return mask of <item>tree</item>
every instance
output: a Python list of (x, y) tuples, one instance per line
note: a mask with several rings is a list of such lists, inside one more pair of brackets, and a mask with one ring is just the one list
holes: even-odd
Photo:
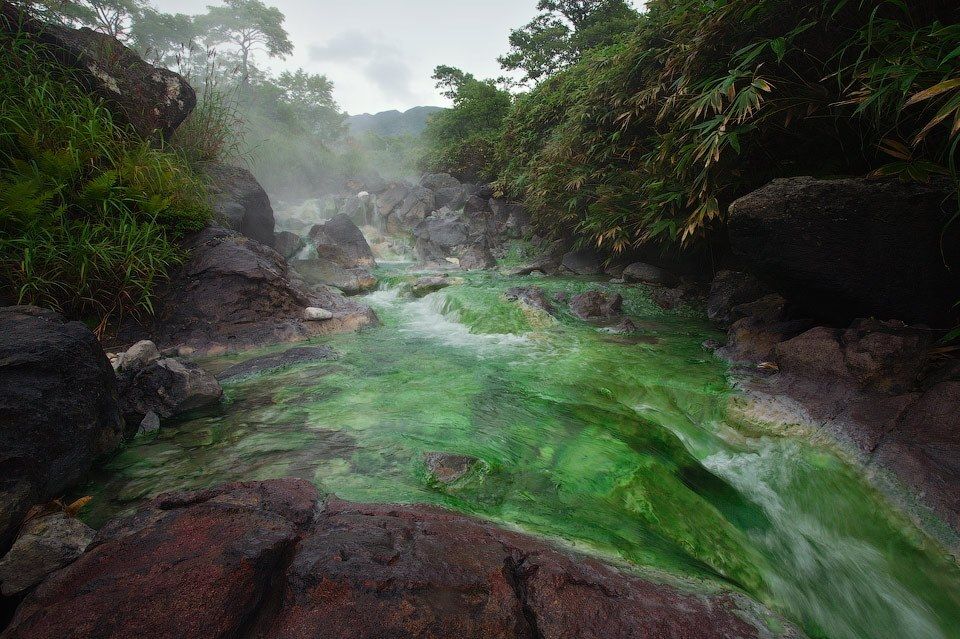
[(184, 14), (165, 14), (147, 6), (132, 24), (130, 35), (132, 45), (145, 57), (169, 67), (174, 66), (175, 62), (172, 58), (189, 49), (196, 39), (196, 29), (192, 17)]
[(635, 28), (639, 15), (625, 0), (540, 0), (537, 7), (540, 12), (531, 22), (519, 29), (511, 31), (509, 38), (511, 48), (508, 54), (499, 58), (500, 65), (507, 71), (521, 70), (525, 74), (520, 83), (534, 83), (578, 61), (586, 51), (611, 44), (619, 37)]
[(333, 96), (334, 85), (326, 76), (308, 73), (299, 68), (296, 72), (284, 72), (274, 82), (281, 92), (283, 100), (293, 111), (300, 124), (317, 135), (326, 143), (332, 142), (342, 137), (346, 130), (345, 123), (345, 116), (340, 110)]
[(263, 50), (271, 57), (284, 58), (293, 52), (293, 45), (283, 25), (285, 16), (278, 8), (266, 6), (261, 0), (224, 0), (224, 6), (208, 6), (208, 14), (198, 17), (197, 23), (203, 30), (208, 45), (231, 44), (237, 47), (241, 57), (241, 68), (244, 85), (249, 83), (251, 62), (251, 55), (258, 50)]
[(69, 26), (87, 26), (122, 40), (126, 40), (131, 25), (148, 6), (145, 0), (28, 0), (20, 3), (43, 20)]

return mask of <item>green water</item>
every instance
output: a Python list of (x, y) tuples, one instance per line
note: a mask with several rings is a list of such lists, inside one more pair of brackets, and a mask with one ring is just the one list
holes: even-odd
[[(798, 623), (811, 637), (917, 639), (960, 638), (960, 571), (953, 561), (891, 509), (854, 469), (834, 454), (768, 427), (761, 430), (733, 422), (725, 367), (700, 345), (714, 335), (693, 310), (665, 313), (651, 304), (642, 290), (566, 279), (505, 278), (489, 274), (466, 275), (463, 283), (415, 301), (401, 293), (407, 277), (397, 271), (385, 273), (386, 289), (367, 297), (384, 322), (381, 328), (325, 340), (341, 354), (338, 361), (313, 363), (226, 383), (227, 404), (220, 415), (198, 418), (132, 443), (86, 489), (96, 500), (89, 516), (96, 524), (162, 491), (203, 487), (232, 480), (295, 476), (310, 479), (324, 490), (349, 500), (433, 503), (487, 518), (629, 564), (746, 592)], [(572, 293), (600, 286), (624, 292), (627, 310), (644, 332), (637, 338), (616, 337), (563, 314), (557, 320), (505, 300), (501, 292), (519, 282)], [(423, 465), (423, 454), (431, 450), (470, 455), (482, 461), (451, 487), (436, 482)], [(225, 357), (205, 364), (217, 370), (239, 360)]]

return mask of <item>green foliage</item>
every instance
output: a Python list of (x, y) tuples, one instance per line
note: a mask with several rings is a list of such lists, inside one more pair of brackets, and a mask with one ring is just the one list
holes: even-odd
[(54, 308), (74, 318), (92, 319), (102, 328), (126, 313), (151, 312), (153, 287), (182, 257), (175, 241), (183, 234), (203, 228), (209, 217), (201, 185), (178, 155), (153, 148), (113, 123), (109, 112), (81, 90), (80, 86), (28, 39), (19, 37), (0, 42), (0, 142), (0, 296), (8, 300)]
[(496, 173), (496, 146), (500, 137), (503, 121), (510, 109), (512, 100), (508, 92), (497, 87), (493, 81), (482, 81), (458, 69), (442, 66), (436, 69), (434, 76), (438, 87), (444, 89), (453, 100), (453, 108), (436, 114), (429, 120), (425, 134), (427, 149), (423, 167), (428, 170), (448, 172), (466, 179), (491, 179)]
[(269, 7), (259, 0), (223, 0), (223, 5), (209, 6), (207, 14), (197, 17), (198, 25), (208, 45), (228, 44), (236, 47), (240, 52), (242, 63), (242, 76), (245, 82), (250, 78), (250, 61), (252, 53), (258, 49), (264, 49), (270, 57), (283, 58), (293, 53), (293, 45), (283, 25), (285, 15), (276, 7)]
[(580, 63), (555, 75), (518, 100), (508, 119), (500, 149), (500, 188), (526, 200), (540, 225), (567, 234), (572, 228), (605, 250), (620, 251), (651, 243), (694, 245), (708, 238), (722, 223), (730, 201), (776, 177), (799, 174), (823, 175), (872, 171), (920, 179), (953, 170), (960, 127), (960, 25), (949, 17), (958, 11), (943, 3), (925, 2), (909, 8), (898, 0), (797, 2), (786, 0), (652, 0), (634, 33), (618, 44), (588, 53)]

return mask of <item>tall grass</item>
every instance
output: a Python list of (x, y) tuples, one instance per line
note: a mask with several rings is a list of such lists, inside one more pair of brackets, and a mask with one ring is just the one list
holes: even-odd
[(53, 308), (72, 318), (83, 319), (102, 330), (125, 315), (152, 312), (154, 288), (184, 257), (176, 241), (186, 233), (203, 228), (209, 218), (202, 185), (181, 156), (153, 147), (113, 121), (110, 112), (81, 88), (82, 84), (26, 35), (0, 39), (0, 195), (0, 295), (7, 301)]

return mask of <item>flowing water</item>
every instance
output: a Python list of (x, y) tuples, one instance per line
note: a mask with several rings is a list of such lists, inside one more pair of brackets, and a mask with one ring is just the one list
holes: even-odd
[[(581, 550), (651, 570), (745, 591), (800, 625), (809, 636), (836, 639), (935, 639), (960, 637), (960, 572), (955, 562), (892, 509), (839, 454), (811, 444), (795, 431), (738, 422), (725, 366), (700, 345), (715, 334), (693, 311), (660, 312), (641, 289), (563, 278), (509, 278), (486, 273), (464, 275), (462, 283), (417, 300), (404, 293), (402, 269), (384, 272), (385, 289), (367, 297), (384, 322), (380, 328), (324, 340), (341, 354), (338, 360), (300, 365), (225, 383), (227, 402), (221, 414), (196, 418), (129, 444), (85, 490), (95, 496), (92, 524), (126, 511), (161, 491), (204, 487), (226, 481), (295, 476), (310, 479), (323, 490), (349, 500), (438, 504), (562, 541)], [(505, 300), (503, 291), (516, 284), (539, 284), (551, 294), (601, 288), (623, 292), (626, 310), (643, 330), (639, 337), (617, 337), (562, 313), (556, 319)], [(467, 476), (448, 486), (435, 480), (424, 465), (423, 454), (433, 451), (470, 455), (480, 460)], [(215, 369), (240, 361), (236, 357), (204, 362)]]

